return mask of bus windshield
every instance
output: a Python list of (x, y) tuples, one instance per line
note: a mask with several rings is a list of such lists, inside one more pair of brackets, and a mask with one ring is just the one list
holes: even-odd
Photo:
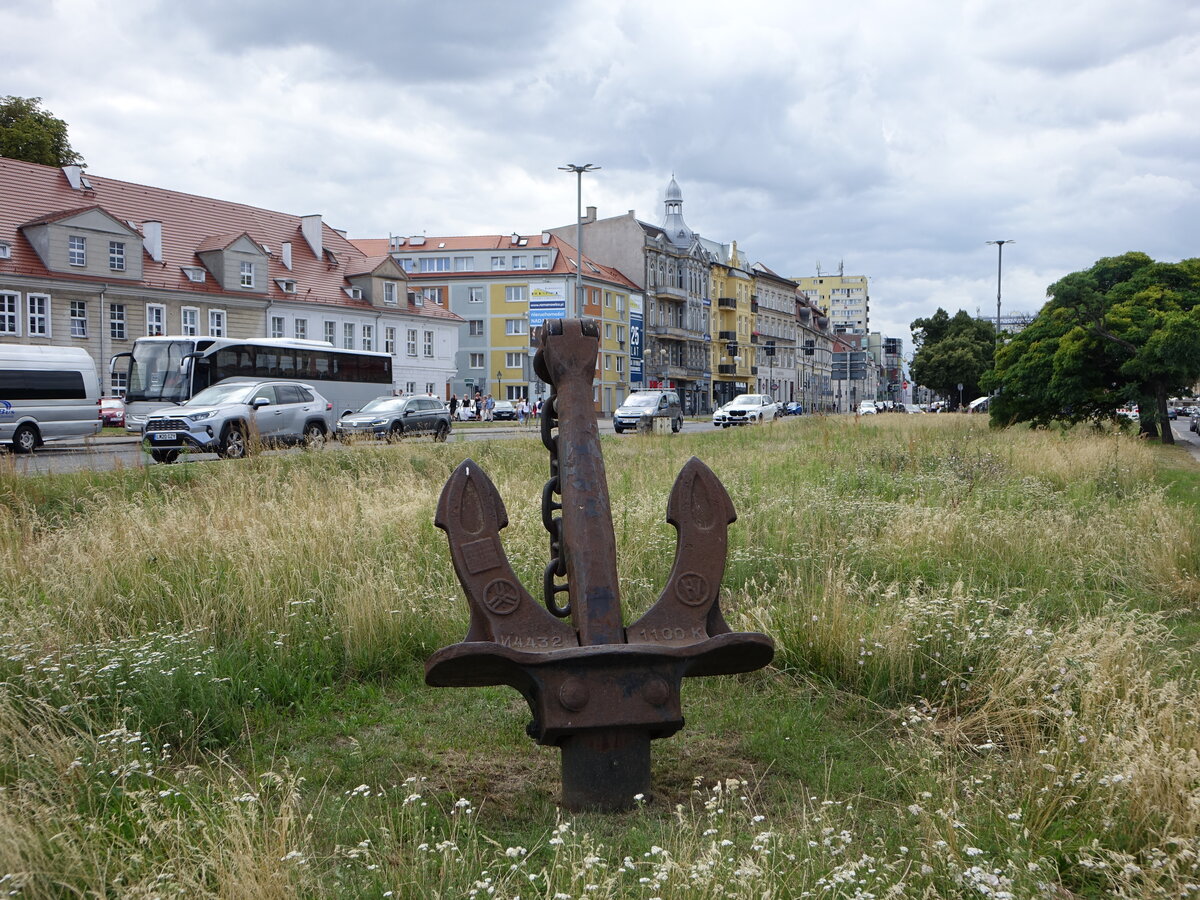
[(161, 402), (165, 404), (179, 404), (190, 397), (190, 366), (183, 366), (184, 355), (194, 351), (194, 341), (140, 341), (135, 344), (130, 368), (126, 402), (144, 401)]

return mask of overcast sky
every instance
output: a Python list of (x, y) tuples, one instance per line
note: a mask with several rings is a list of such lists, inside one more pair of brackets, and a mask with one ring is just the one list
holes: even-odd
[(685, 221), (708, 239), (737, 242), (751, 257), (790, 277), (844, 269), (871, 278), (871, 328), (910, 341), (909, 322), (939, 307), (995, 315), (997, 254), (989, 239), (1014, 239), (1003, 255), (1003, 311), (1037, 311), (1050, 283), (1103, 257), (1138, 249), (1167, 262), (1200, 255), (1200, 5), (1194, 0), (861, 0), (857, 2), (646, 0), (510, 3), (488, 0), (344, 0), (0, 0), (0, 34), (5, 35), (0, 95), (41, 96), (46, 107), (69, 124), (72, 144), (95, 174), (300, 214), (318, 213), (353, 237), (531, 232), (574, 222), (577, 183), (557, 166), (590, 162), (604, 168), (584, 178), (584, 201), (604, 217), (635, 209), (640, 219), (661, 223), (665, 188), (673, 173), (683, 190)]

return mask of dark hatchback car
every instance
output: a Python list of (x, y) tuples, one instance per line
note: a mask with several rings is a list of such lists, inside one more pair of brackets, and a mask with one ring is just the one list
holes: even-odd
[(336, 425), (336, 436), (342, 440), (363, 437), (391, 440), (417, 435), (430, 435), (437, 441), (445, 441), (450, 433), (451, 419), (448, 408), (437, 398), (430, 396), (418, 396), (398, 397), (384, 396), (373, 399), (357, 412), (343, 415)]

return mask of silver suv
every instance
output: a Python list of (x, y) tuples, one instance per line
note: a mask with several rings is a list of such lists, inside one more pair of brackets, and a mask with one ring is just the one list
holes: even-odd
[(648, 390), (631, 393), (613, 413), (614, 430), (619, 434), (626, 430), (641, 427), (648, 430), (654, 418), (666, 418), (670, 420), (672, 432), (679, 432), (683, 425), (683, 413), (678, 395), (675, 391), (655, 390)]
[(333, 430), (333, 405), (309, 385), (293, 381), (267, 381), (232, 378), (221, 381), (199, 392), (180, 406), (157, 410), (146, 417), (142, 433), (142, 444), (156, 462), (171, 463), (184, 451), (215, 452), (226, 458), (243, 458), (255, 444), (270, 446), (301, 444), (307, 447), (320, 447)]

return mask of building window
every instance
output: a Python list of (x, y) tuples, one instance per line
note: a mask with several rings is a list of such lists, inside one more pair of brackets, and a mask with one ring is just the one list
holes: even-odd
[(549, 269), (549, 255), (539, 254), (533, 256), (533, 269)]
[(406, 340), (406, 352), (409, 357), (417, 357), (417, 329), (407, 329)]
[(255, 284), (254, 269), (254, 263), (244, 261), (240, 263), (240, 286), (246, 288), (253, 288)]
[(124, 397), (127, 391), (127, 384), (128, 372), (117, 372), (111, 374), (110, 391), (110, 396), (120, 397)]
[(492, 270), (504, 270), (506, 267), (506, 259), (502, 256), (491, 256), (491, 266)]
[(217, 310), (209, 310), (208, 317), (209, 326), (208, 331), (209, 335), (215, 337), (221, 337), (225, 335), (225, 323), (226, 319), (224, 310)]
[(294, 335), (295, 339), (303, 340), (307, 339), (308, 333), (307, 327), (308, 323), (307, 319), (301, 318), (294, 319)]
[(285, 335), (285, 320), (283, 316), (272, 316), (270, 324), (270, 338), (283, 338)]
[(484, 288), (481, 286), (473, 286), (469, 288), (469, 302), (483, 302), (484, 298)]
[(396, 327), (385, 327), (384, 348), (384, 352), (394, 355), (396, 351)]
[(522, 302), (527, 300), (527, 285), (512, 285), (505, 287), (505, 298), (506, 302)]
[(505, 357), (505, 364), (506, 368), (515, 369), (523, 369), (524, 352), (506, 352)]
[(110, 304), (109, 311), (110, 339), (119, 340), (125, 340), (127, 335), (126, 328), (126, 309), (124, 304)]
[(416, 383), (412, 381), (406, 382), (406, 392), (411, 395), (411, 394), (415, 394)]
[(515, 335), (522, 335), (526, 334), (525, 325), (525, 320), (520, 318), (511, 318), (505, 320), (505, 333), (510, 336)]
[(86, 301), (72, 300), (70, 303), (70, 332), (72, 337), (87, 338), (87, 318)]
[(450, 267), (451, 261), (449, 257), (421, 257), (419, 264), (419, 269), (421, 273), (444, 272), (450, 271)]
[(14, 293), (0, 293), (0, 335), (15, 336), (19, 335), (18, 322), (18, 309), (19, 295)]
[(618, 374), (624, 374), (624, 357), (621, 355), (617, 355), (615, 358), (616, 366), (616, 370)]
[(50, 336), (50, 297), (46, 295), (30, 294), (27, 297), (28, 327), (27, 332), (29, 336)]
[(514, 255), (512, 259), (512, 269), (528, 269), (528, 261), (526, 256), (520, 255)]
[(423, 336), (423, 346), (424, 356), (431, 359), (434, 355), (434, 332), (431, 330), (425, 330)]
[(112, 271), (125, 271), (126, 267), (125, 254), (125, 246), (124, 242), (114, 241), (109, 241), (109, 266)]
[(484, 320), (478, 319), (469, 320), (469, 336), (482, 336), (484, 333)]
[(365, 351), (374, 351), (374, 326), (369, 324), (364, 324), (362, 328), (362, 349)]
[(430, 395), (434, 395), (434, 383), (426, 383), (426, 393)]
[(465, 272), (474, 271), (474, 257), (456, 257), (454, 260), (454, 267), (456, 272)]
[(86, 238), (82, 236), (77, 236), (73, 235), (68, 237), (68, 261), (70, 265), (77, 266), (86, 266)]
[(604, 354), (604, 368), (607, 372), (612, 369), (612, 356), (609, 354)]
[(469, 354), (469, 367), (473, 369), (483, 369), (485, 364), (485, 354), (473, 352)]
[(166, 332), (165, 324), (166, 316), (166, 311), (165, 306), (157, 304), (147, 304), (146, 309), (146, 332), (147, 336), (164, 335)]
[(606, 291), (604, 293), (604, 305), (607, 309), (612, 307), (612, 300), (613, 296), (612, 292)]
[(336, 322), (325, 320), (323, 326), (324, 340), (331, 344), (335, 344), (336, 338)]
[(397, 261), (401, 268), (407, 273), (412, 273), (415, 269), (415, 261), (410, 258), (405, 258), (397, 260)]
[(199, 334), (199, 308), (185, 307), (181, 311), (181, 334), (188, 336), (195, 336)]
[(343, 323), (343, 349), (353, 349), (355, 341), (355, 323)]
[(398, 301), (397, 284), (393, 281), (384, 281), (384, 304), (390, 306), (398, 306)]
[(612, 324), (606, 322), (604, 328), (604, 336), (606, 340), (612, 340)]
[(442, 289), (437, 287), (426, 287), (422, 289), (421, 295), (424, 301), (442, 305)]

